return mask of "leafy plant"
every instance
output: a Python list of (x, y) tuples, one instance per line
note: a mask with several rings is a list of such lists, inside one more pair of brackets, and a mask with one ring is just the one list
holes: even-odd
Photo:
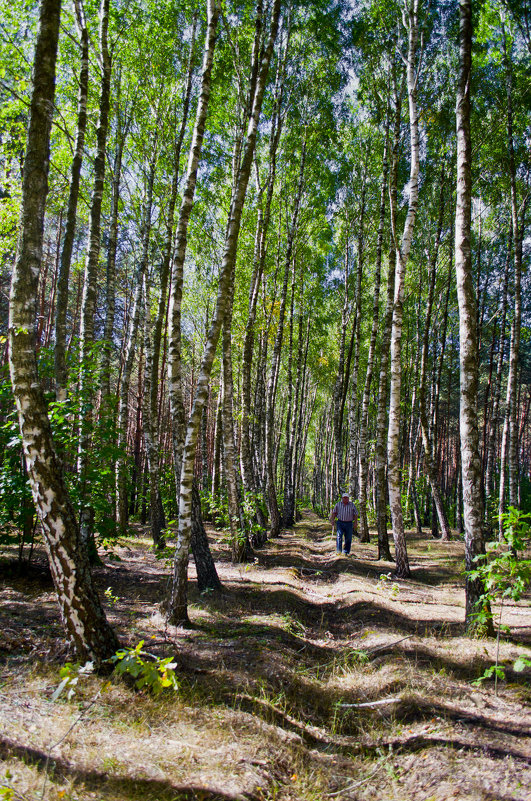
[(107, 587), (105, 591), (104, 592), (105, 597), (107, 598), (108, 602), (114, 605), (119, 601), (119, 597), (115, 595), (114, 595), (113, 591), (111, 587)]
[(3, 801), (28, 801), (27, 796), (17, 791), (13, 786), (12, 781), (14, 777), (10, 770), (8, 768), (5, 773), (5, 782), (0, 783), (0, 799)]
[[(490, 667), (475, 681), (476, 685), (493, 676), (495, 680), (495, 689), (497, 693), (497, 680), (505, 678), (505, 667), (499, 664), (499, 649), (500, 637), (503, 630), (502, 619), (505, 600), (519, 601), (531, 581), (531, 559), (518, 559), (518, 552), (524, 550), (529, 544), (531, 530), (529, 523), (531, 515), (513, 507), (509, 507), (506, 513), (502, 514), (503, 540), (493, 543), (487, 553), (478, 555), (475, 559), (477, 567), (467, 573), (472, 580), (478, 579), (482, 581), (485, 591), (478, 601), (478, 618), (480, 623), (484, 622), (485, 610), (492, 603), (499, 603), (499, 611), (497, 631), (497, 648), (495, 665)], [(515, 663), (514, 670), (522, 670), (531, 664), (531, 660), (522, 656)]]
[[(264, 517), (268, 516), (263, 497), (261, 493), (245, 492), (243, 498), (242, 507), (244, 522), (244, 527), (252, 543), (261, 534), (262, 529), (258, 522), (257, 514), (260, 508)], [(241, 532), (242, 537), (245, 538), (245, 532)]]
[(0, 429), (0, 546), (16, 546), (18, 550), (18, 559), (19, 565), (23, 560), (25, 546), (30, 545), (26, 560), (30, 561), (34, 543), (34, 537), (36, 528), (33, 502), (22, 451), (20, 432), (8, 377), (0, 372), (0, 414), (2, 421)]
[(201, 494), (201, 510), (203, 519), (211, 521), (215, 527), (219, 529), (228, 528), (230, 524), (228, 512), (228, 503), (226, 497), (220, 494), (216, 495), (210, 491), (203, 491)]
[(380, 574), (376, 589), (381, 592), (387, 590), (389, 598), (393, 599), (397, 598), (400, 592), (400, 587), (398, 583), (392, 581), (392, 576), (390, 572), (386, 574)]
[(135, 686), (139, 689), (147, 688), (156, 695), (165, 690), (178, 691), (179, 686), (175, 671), (176, 663), (172, 661), (172, 657), (160, 658), (143, 650), (144, 640), (141, 640), (134, 648), (119, 649), (111, 659), (115, 666), (114, 671), (117, 675), (129, 675), (135, 680)]
[(92, 673), (94, 667), (92, 662), (88, 662), (83, 665), (67, 662), (60, 670), (61, 681), (52, 695), (51, 700), (56, 701), (64, 693), (66, 693), (67, 700), (71, 700), (75, 696), (80, 677)]

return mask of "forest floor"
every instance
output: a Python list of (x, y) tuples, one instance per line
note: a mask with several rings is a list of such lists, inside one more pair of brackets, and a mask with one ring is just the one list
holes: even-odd
[(309, 513), (295, 528), (257, 552), (253, 564), (232, 566), (228, 542), (221, 532), (208, 531), (224, 593), (198, 594), (191, 569), (190, 614), (194, 627), (188, 631), (165, 626), (159, 607), (167, 583), (168, 565), (155, 558), (141, 530), (115, 550), (121, 561), (108, 561), (94, 572), (110, 618), (124, 645), (135, 646), (142, 638), (151, 654), (175, 657), (180, 690), (154, 697), (119, 680), (81, 676), (72, 698), (51, 698), (60, 681), (59, 668), (71, 657), (65, 645), (49, 574), (41, 554), (29, 575), (16, 578), (3, 564), (0, 580), (0, 798), (97, 801), (272, 801), (338, 799), (382, 801), (529, 801), (531, 797), (531, 675), (511, 670), (518, 655), (531, 652), (530, 599), (504, 607), (502, 623), (509, 627), (499, 647), (499, 661), (507, 670), (495, 693), (492, 680), (475, 687), (472, 682), (496, 661), (497, 641), (464, 636), (463, 543), (407, 537), (413, 579), (405, 581), (392, 578), (393, 563), (376, 562), (376, 545), (354, 542), (351, 557), (336, 556), (330, 525)]

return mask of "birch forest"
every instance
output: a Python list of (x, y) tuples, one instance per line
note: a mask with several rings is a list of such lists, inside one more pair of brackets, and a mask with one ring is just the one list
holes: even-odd
[[(197, 625), (197, 598), (221, 597), (227, 588), (226, 565), (243, 580), (272, 552), (291, 571), (289, 543), (304, 524), (326, 533), (332, 561), (331, 509), (347, 492), (359, 512), (355, 548), (363, 548), (383, 586), (413, 587), (420, 578), (417, 548), (436, 548), (440, 564), (457, 548), (462, 564), (454, 579), (464, 599), (455, 623), (466, 636), (501, 637), (500, 598), (524, 598), (529, 582), (527, 513), (531, 513), (531, 299), (529, 201), (531, 177), (531, 9), (528, 0), (40, 0), (0, 0), (0, 560), (21, 575), (44, 559), (68, 657), (103, 673), (141, 638), (123, 633), (106, 575), (139, 540), (146, 562), (137, 557), (135, 582), (147, 582), (154, 565), (162, 577), (152, 600), (160, 631), (185, 631)], [(492, 580), (486, 552), (506, 557), (507, 592)], [(239, 795), (178, 795), (174, 798), (243, 798)], [(245, 798), (311, 798), (305, 795), (259, 795)]]

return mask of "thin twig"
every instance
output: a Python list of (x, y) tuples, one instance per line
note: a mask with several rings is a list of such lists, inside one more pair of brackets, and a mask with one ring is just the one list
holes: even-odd
[(414, 636), (414, 634), (411, 634), (404, 637), (399, 640), (389, 644), (384, 644), (375, 648), (369, 649), (369, 652), (371, 655), (377, 652), (386, 648), (392, 648), (402, 642)]
[(344, 787), (339, 790), (332, 793), (328, 793), (327, 796), (329, 798), (337, 797), (356, 788), (361, 786), (372, 778), (380, 769), (383, 763), (387, 758), (387, 754), (377, 762), (376, 766), (372, 772), (368, 774), (365, 778), (361, 780)]
[(81, 713), (71, 725), (65, 734), (56, 742), (49, 747), (47, 753), (44, 768), (44, 779), (41, 794), (41, 799), (44, 799), (44, 794), (48, 776), (48, 766), (51, 755), (51, 752), (63, 742), (64, 742), (69, 735), (85, 715), (94, 705), (100, 696), (103, 690), (106, 685), (103, 685), (86, 708)]
[(341, 708), (357, 708), (376, 707), (380, 706), (396, 704), (400, 703), (402, 699), (398, 697), (382, 699), (375, 701), (370, 702), (354, 703), (338, 703), (337, 706)]

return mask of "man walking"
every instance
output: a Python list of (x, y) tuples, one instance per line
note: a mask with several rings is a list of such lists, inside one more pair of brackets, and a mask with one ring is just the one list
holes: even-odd
[(349, 500), (349, 493), (343, 492), (341, 501), (336, 504), (331, 514), (331, 522), (337, 519), (337, 527), (336, 554), (342, 554), (349, 555), (351, 547), (353, 533), (357, 533), (357, 523), (358, 515), (354, 503)]

